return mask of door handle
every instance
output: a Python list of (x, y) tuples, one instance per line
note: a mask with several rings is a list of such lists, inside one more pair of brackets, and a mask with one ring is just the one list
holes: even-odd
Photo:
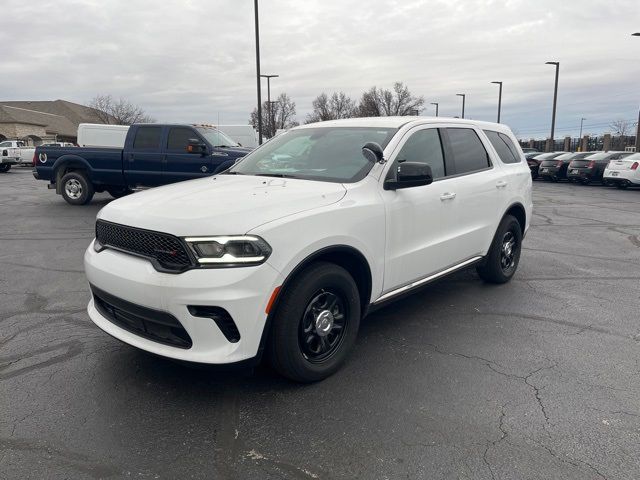
[(451, 199), (453, 199), (456, 197), (456, 193), (452, 193), (448, 192), (440, 195), (440, 199), (443, 201)]
[(130, 162), (134, 161), (134, 154), (132, 153), (130, 154), (129, 155), (129, 160)]
[(496, 182), (496, 188), (503, 188), (507, 186), (509, 184), (505, 181), (501, 181), (503, 180)]

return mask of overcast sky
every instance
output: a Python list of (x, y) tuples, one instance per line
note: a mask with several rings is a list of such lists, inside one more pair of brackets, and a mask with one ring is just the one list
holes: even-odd
[[(428, 108), (422, 114), (434, 114), (431, 102), (440, 102), (440, 116), (459, 116), (461, 102), (455, 93), (467, 93), (466, 117), (495, 121), (498, 87), (490, 81), (504, 81), (502, 120), (521, 137), (544, 137), (550, 129), (554, 68), (545, 61), (561, 61), (556, 136), (578, 132), (581, 117), (586, 117), (585, 132), (600, 133), (615, 119), (637, 120), (640, 103), (640, 38), (630, 34), (640, 31), (640, 0), (260, 0), (262, 72), (281, 75), (272, 81), (272, 97), (285, 90), (296, 103), (298, 120), (302, 122), (318, 93), (341, 90), (355, 98), (371, 86), (391, 87), (394, 81), (404, 81), (413, 93), (424, 96)], [(256, 100), (253, 0), (75, 0), (3, 0), (0, 9), (0, 100), (44, 100), (65, 99), (85, 104), (97, 93), (127, 97), (160, 121), (246, 124)]]

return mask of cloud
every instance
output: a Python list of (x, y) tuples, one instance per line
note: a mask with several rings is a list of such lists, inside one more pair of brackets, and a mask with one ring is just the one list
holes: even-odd
[[(523, 136), (543, 137), (549, 129), (554, 71), (545, 61), (561, 61), (557, 134), (576, 133), (582, 116), (598, 131), (616, 118), (635, 119), (640, 101), (640, 39), (629, 35), (640, 28), (640, 11), (635, 0), (602, 1), (500, 0), (260, 0), (262, 71), (281, 75), (271, 83), (275, 95), (285, 90), (296, 102), (300, 120), (310, 111), (312, 99), (323, 91), (341, 90), (356, 98), (371, 85), (390, 87), (395, 80), (404, 81), (415, 94), (423, 95), (428, 102), (439, 102), (441, 115), (458, 115), (461, 107), (456, 93), (467, 93), (467, 117), (488, 120), (496, 119), (497, 87), (489, 83), (494, 80), (504, 81), (503, 120)], [(245, 123), (256, 102), (253, 3), (249, 0), (134, 1), (62, 0), (3, 0), (3, 26), (0, 30), (0, 45), (6, 46), (0, 59), (0, 95), (2, 100), (67, 99), (84, 103), (100, 92), (128, 98), (162, 121)]]

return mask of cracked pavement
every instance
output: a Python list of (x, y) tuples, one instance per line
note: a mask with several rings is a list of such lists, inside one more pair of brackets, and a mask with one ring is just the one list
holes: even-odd
[(29, 169), (15, 168), (0, 177), (0, 475), (8, 479), (70, 478), (362, 479), (640, 479), (640, 191), (534, 182), (535, 212), (515, 279), (503, 287), (483, 284), (472, 270), (461, 272), (371, 315), (363, 322), (356, 347), (344, 369), (320, 384), (301, 386), (285, 381), (266, 368), (226, 373), (189, 368), (147, 354), (114, 340), (92, 325), (84, 311), (89, 295), (82, 268), (82, 253), (92, 238), (95, 213), (111, 199), (102, 193), (87, 207), (72, 207), (31, 177)]

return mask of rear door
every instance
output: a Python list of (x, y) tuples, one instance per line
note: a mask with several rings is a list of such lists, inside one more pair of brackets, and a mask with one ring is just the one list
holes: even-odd
[(174, 127), (169, 127), (166, 139), (165, 151), (166, 158), (163, 177), (164, 183), (172, 183), (181, 181), (210, 175), (212, 172), (212, 157), (209, 153), (204, 154), (188, 153), (186, 148), (191, 140), (205, 143), (198, 133), (191, 127), (183, 126), (176, 126)]
[(161, 143), (163, 127), (157, 126), (144, 125), (135, 128), (133, 139), (127, 145), (128, 149), (124, 153), (124, 161), (125, 177), (127, 182), (130, 187), (139, 186), (155, 186), (163, 184), (163, 154), (161, 150)]
[(448, 182), (448, 189), (442, 202), (443, 226), (448, 235), (446, 251), (443, 255), (449, 265), (453, 265), (476, 256), (485, 254), (493, 238), (503, 207), (504, 199), (503, 190), (507, 188), (509, 182), (499, 162), (492, 162), (481, 131), (470, 126), (460, 127), (443, 128), (443, 139), (448, 166), (452, 162), (455, 174)]

